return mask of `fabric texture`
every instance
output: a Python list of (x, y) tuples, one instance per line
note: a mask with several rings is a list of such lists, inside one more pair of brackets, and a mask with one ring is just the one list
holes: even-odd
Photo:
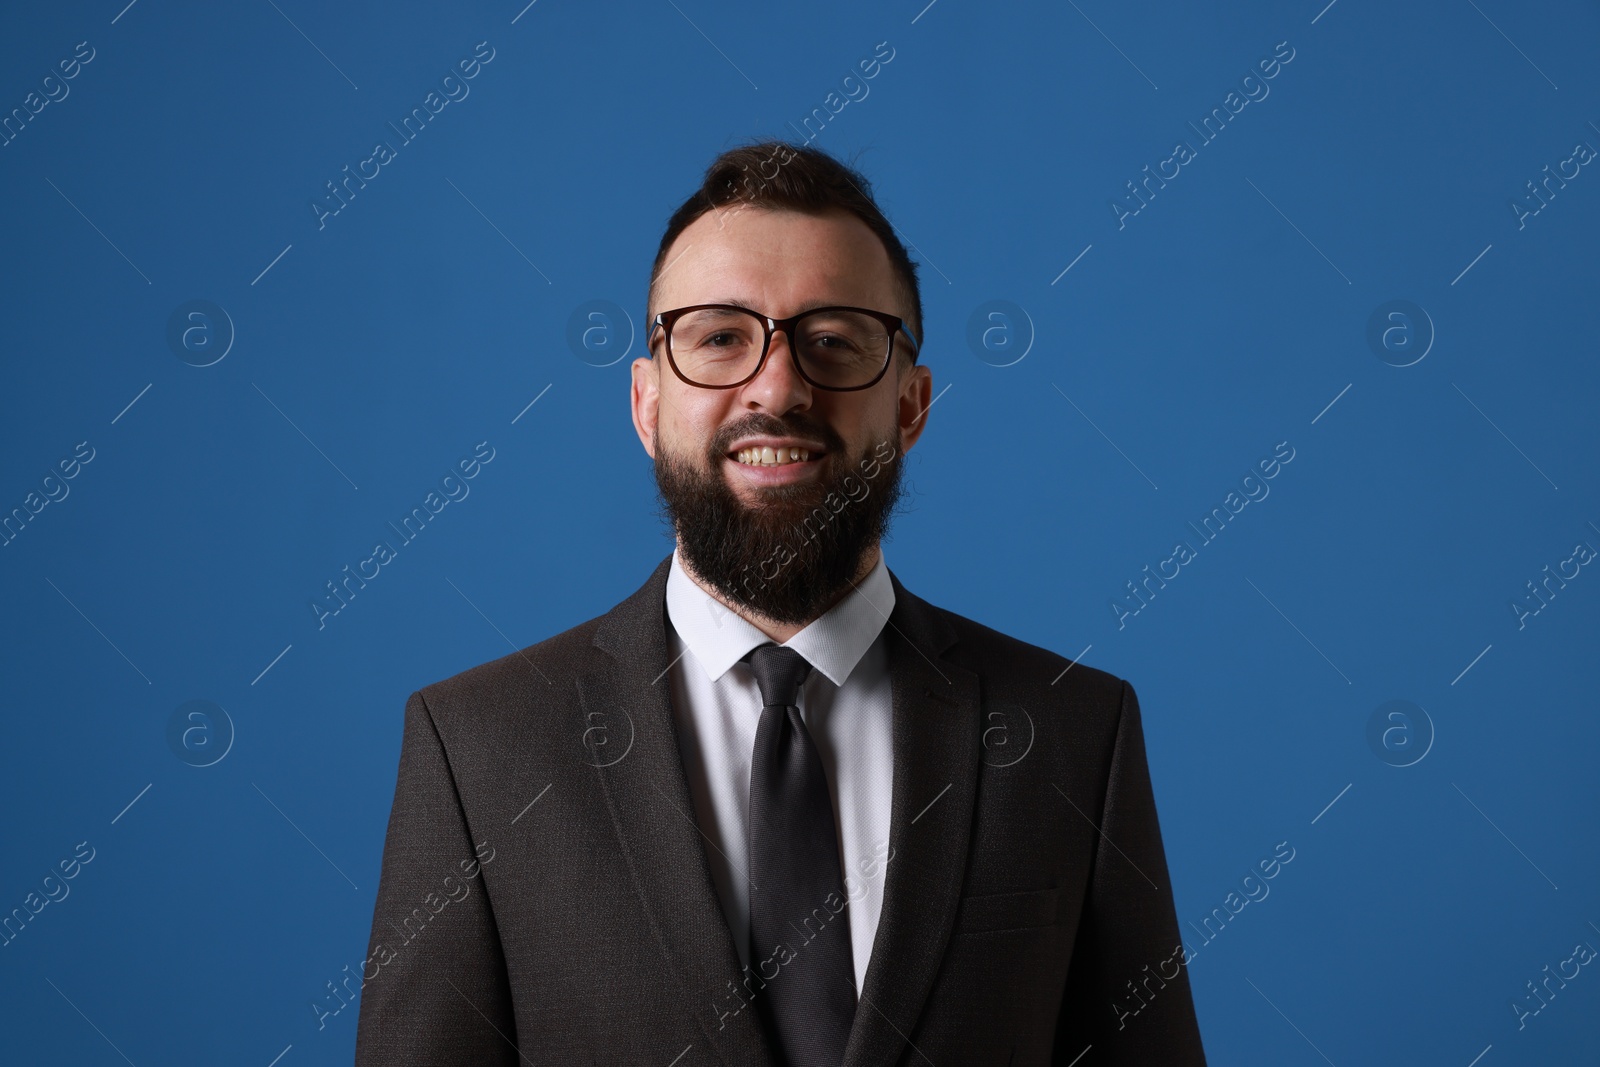
[[(360, 998), (356, 1066), (653, 1063), (780, 1066), (750, 1001), (757, 977), (742, 962), (716, 892), (680, 754), (670, 691), (666, 591), (670, 555), (638, 590), (604, 614), (546, 640), (417, 690), (408, 701)], [(842, 1062), (848, 1067), (925, 1064), (1027, 1067), (1079, 1064), (1202, 1066), (1204, 1061), (1147, 766), (1139, 702), (1127, 682), (924, 602), (889, 573), (896, 599), (883, 633), (892, 692), (894, 782), (882, 865), (883, 907)]]

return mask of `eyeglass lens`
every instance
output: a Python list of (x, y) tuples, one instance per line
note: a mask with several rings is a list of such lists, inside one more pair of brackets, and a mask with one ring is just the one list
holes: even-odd
[[(791, 337), (796, 357), (808, 377), (823, 386), (846, 387), (865, 384), (876, 377), (887, 361), (891, 336), (877, 318), (857, 312), (821, 308), (802, 317), (795, 325)], [(712, 386), (735, 384), (750, 375), (761, 355), (765, 334), (765, 323), (753, 313), (730, 309), (701, 309), (685, 313), (674, 322), (668, 341), (677, 367), (694, 382)]]

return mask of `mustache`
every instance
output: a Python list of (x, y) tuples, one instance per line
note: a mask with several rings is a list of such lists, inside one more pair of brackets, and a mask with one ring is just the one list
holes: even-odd
[(719, 460), (731, 450), (734, 442), (742, 437), (759, 435), (804, 438), (820, 442), (827, 453), (836, 454), (845, 451), (843, 438), (827, 423), (804, 418), (783, 419), (760, 413), (752, 414), (727, 426), (714, 435), (708, 450), (708, 458), (714, 462)]

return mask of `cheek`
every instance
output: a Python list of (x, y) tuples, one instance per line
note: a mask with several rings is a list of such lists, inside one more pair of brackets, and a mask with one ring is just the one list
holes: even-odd
[(839, 430), (850, 443), (851, 452), (859, 456), (871, 455), (879, 442), (888, 441), (898, 446), (900, 436), (898, 408), (893, 398), (887, 398), (860, 413), (849, 427), (838, 426)]
[(730, 417), (730, 391), (701, 390), (685, 387), (680, 390), (664, 390), (661, 395), (657, 422), (658, 446), (663, 443), (672, 455), (701, 462), (716, 432)]

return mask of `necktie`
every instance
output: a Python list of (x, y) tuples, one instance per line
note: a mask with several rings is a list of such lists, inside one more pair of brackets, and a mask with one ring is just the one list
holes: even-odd
[(747, 657), (761, 692), (763, 703), (753, 753), (750, 787), (749, 851), (751, 968), (763, 982), (753, 999), (781, 1061), (789, 1067), (837, 1067), (841, 1062), (857, 1003), (848, 911), (832, 802), (824, 768), (797, 706), (800, 687), (811, 667), (797, 651), (770, 643), (756, 647)]

